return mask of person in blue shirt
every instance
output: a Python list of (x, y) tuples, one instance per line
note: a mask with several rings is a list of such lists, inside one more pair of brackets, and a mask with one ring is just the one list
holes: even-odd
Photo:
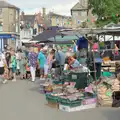
[(58, 78), (61, 76), (63, 68), (64, 68), (65, 61), (66, 57), (64, 53), (60, 50), (58, 50), (52, 49), (53, 55), (54, 53), (55, 59), (53, 61), (53, 65), (55, 62), (55, 76)]
[(40, 69), (40, 79), (44, 79), (44, 66), (46, 62), (46, 55), (45, 54), (47, 50), (44, 48), (40, 51), (40, 52), (38, 56), (38, 60)]

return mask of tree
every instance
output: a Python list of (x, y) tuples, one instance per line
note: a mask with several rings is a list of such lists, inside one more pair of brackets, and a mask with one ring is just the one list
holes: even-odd
[(99, 26), (103, 26), (110, 23), (110, 22), (117, 23), (118, 23), (120, 19), (120, 14), (119, 16), (115, 14), (119, 14), (120, 12), (120, 0), (88, 0), (88, 11), (92, 9), (92, 11), (93, 15), (97, 15), (98, 18), (97, 19), (96, 24), (99, 28)]

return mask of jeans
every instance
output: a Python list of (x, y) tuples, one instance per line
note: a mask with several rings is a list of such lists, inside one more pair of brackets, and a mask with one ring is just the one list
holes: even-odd
[(35, 80), (36, 68), (31, 66), (30, 69), (31, 75), (32, 77), (32, 81), (36, 81)]
[[(95, 63), (96, 68), (95, 72), (96, 70), (96, 77), (98, 80), (101, 76), (101, 63)], [(94, 70), (94, 64), (92, 64), (92, 66), (90, 68), (91, 71), (95, 71)], [(94, 80), (95, 80), (95, 77), (94, 72), (91, 73), (91, 74)]]

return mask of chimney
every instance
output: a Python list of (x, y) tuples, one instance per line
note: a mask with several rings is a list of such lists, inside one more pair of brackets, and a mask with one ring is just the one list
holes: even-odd
[(22, 10), (21, 15), (23, 15), (24, 17), (25, 14)]
[(43, 17), (44, 19), (46, 15), (46, 8), (43, 7), (42, 9)]

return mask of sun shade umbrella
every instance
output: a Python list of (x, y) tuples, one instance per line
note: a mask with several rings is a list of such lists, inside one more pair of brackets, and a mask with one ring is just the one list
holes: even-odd
[(59, 33), (58, 31), (64, 28), (56, 26), (50, 26), (52, 27), (48, 27), (47, 30), (46, 30), (42, 33), (34, 37), (32, 40), (42, 42), (40, 43), (45, 42), (43, 43), (49, 42), (48, 38), (55, 37), (57, 35), (61, 35), (60, 31)]
[(64, 44), (73, 44), (75, 42), (71, 41), (67, 40), (68, 41), (58, 41), (48, 42), (48, 44), (59, 44), (63, 45)]
[(82, 34), (76, 31), (67, 30), (65, 31), (60, 31), (61, 34), (65, 35), (74, 36), (81, 37)]
[(47, 29), (47, 30), (51, 30), (55, 31), (65, 29), (65, 27), (53, 26), (49, 26)]
[(48, 38), (55, 37), (56, 35), (60, 35), (62, 34), (54, 30), (47, 30), (42, 33), (34, 37), (31, 41), (38, 41), (42, 43), (42, 42), (47, 43), (45, 42), (49, 42)]
[(60, 35), (57, 35), (57, 36), (49, 38), (48, 40), (51, 41), (55, 41), (56, 39), (56, 43), (58, 41), (67, 41), (78, 40), (80, 38), (76, 36), (66, 36), (62, 35), (64, 36)]

